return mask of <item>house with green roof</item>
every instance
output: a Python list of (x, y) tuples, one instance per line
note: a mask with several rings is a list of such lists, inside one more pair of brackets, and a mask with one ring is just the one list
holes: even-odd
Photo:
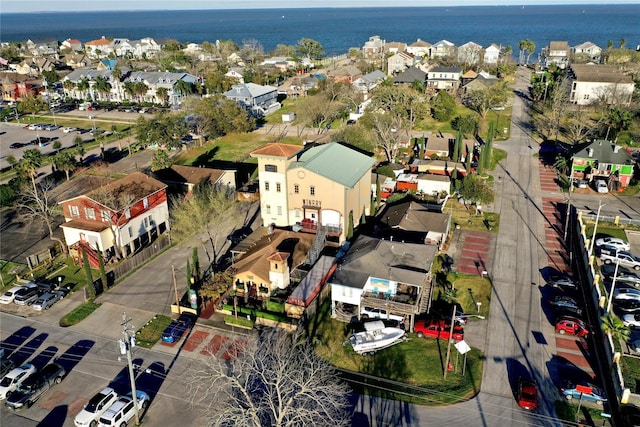
[(264, 226), (293, 227), (298, 231), (317, 232), (321, 230), (328, 236), (332, 236), (339, 243), (345, 240), (351, 222), (356, 228), (363, 214), (369, 215), (371, 192), (371, 169), (375, 162), (373, 158), (336, 142), (319, 145), (304, 146), (276, 143), (268, 144), (252, 152), (251, 156), (258, 159), (258, 175), (260, 183), (261, 214)]
[(571, 148), (569, 153), (572, 160), (572, 167), (570, 176), (574, 179), (584, 179), (590, 182), (596, 179), (605, 179), (610, 189), (624, 188), (628, 185), (634, 173), (636, 163), (632, 156), (622, 147), (612, 142), (604, 140), (593, 140), (595, 141), (575, 145)]

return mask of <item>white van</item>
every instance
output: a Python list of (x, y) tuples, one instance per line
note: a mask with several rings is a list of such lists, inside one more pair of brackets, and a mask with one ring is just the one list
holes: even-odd
[[(117, 427), (126, 426), (135, 415), (135, 409), (133, 399), (130, 392), (127, 396), (122, 396), (105, 411), (99, 419), (99, 427)], [(137, 403), (139, 414), (146, 408), (149, 402), (149, 397), (144, 391), (136, 391)]]

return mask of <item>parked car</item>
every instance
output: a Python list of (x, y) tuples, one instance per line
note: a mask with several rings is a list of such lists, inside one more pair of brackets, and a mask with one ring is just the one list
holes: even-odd
[(446, 340), (448, 341), (452, 337), (457, 341), (461, 341), (464, 336), (464, 331), (462, 327), (458, 325), (454, 325), (453, 332), (453, 337), (451, 334), (451, 324), (443, 320), (435, 319), (429, 320), (416, 320), (414, 327), (414, 331), (419, 338), (427, 337)]
[(537, 384), (534, 380), (522, 377), (518, 378), (518, 405), (522, 408), (528, 410), (534, 410), (538, 407), (537, 398)]
[(39, 291), (37, 286), (33, 283), (29, 283), (24, 286), (20, 290), (16, 291), (14, 298), (14, 303), (18, 305), (28, 305), (32, 303), (37, 299), (39, 295)]
[(630, 343), (628, 343), (630, 353), (638, 355), (640, 355), (640, 340), (637, 340)]
[[(640, 287), (640, 274), (619, 265), (616, 277), (616, 284), (621, 283), (632, 286), (636, 287)], [(601, 274), (604, 276), (606, 285), (610, 286), (614, 275), (616, 266), (612, 264), (602, 265), (600, 269)]]
[(111, 387), (106, 387), (97, 393), (88, 401), (80, 412), (75, 416), (74, 423), (76, 427), (95, 427), (97, 424), (100, 417), (119, 397), (117, 393)]
[(622, 316), (623, 323), (627, 326), (631, 328), (640, 328), (640, 314), (627, 314)]
[(178, 318), (170, 323), (165, 329), (162, 335), (162, 341), (165, 342), (171, 343), (179, 341), (182, 336), (188, 329), (192, 328), (196, 320), (196, 316), (190, 313), (182, 313)]
[(31, 364), (25, 364), (21, 366), (12, 370), (1, 379), (0, 384), (0, 400), (4, 400), (10, 392), (14, 391), (20, 384), (36, 372), (35, 366)]
[[(98, 426), (103, 427), (119, 427), (126, 426), (130, 420), (135, 416), (135, 408), (131, 391), (128, 395), (119, 397), (100, 417)], [(136, 393), (138, 411), (144, 410), (148, 405), (149, 401), (149, 397), (145, 392), (138, 390)]]
[(619, 311), (626, 313), (640, 313), (640, 301), (632, 300), (618, 300), (614, 299), (613, 304), (614, 308)]
[(77, 128), (73, 127), (66, 127), (63, 129), (63, 133), (71, 133), (77, 131)]
[(28, 125), (28, 130), (34, 131), (38, 130), (42, 130), (42, 125), (38, 124), (32, 124)]
[(608, 193), (609, 191), (608, 184), (603, 180), (595, 180), (594, 185), (595, 188), (598, 193)]
[(579, 315), (582, 314), (582, 309), (574, 299), (570, 297), (562, 295), (558, 295), (553, 297), (549, 300), (549, 304), (555, 308), (568, 311), (575, 313)]
[(12, 149), (16, 149), (21, 148), (26, 146), (26, 144), (19, 142), (15, 142), (11, 144), (10, 144), (9, 148)]
[(629, 300), (640, 301), (640, 289), (637, 289), (629, 287), (616, 287), (614, 290), (614, 299), (619, 300)]
[(573, 335), (580, 338), (586, 337), (589, 335), (590, 331), (589, 327), (581, 320), (577, 318), (573, 317), (564, 317), (559, 319), (556, 323), (555, 328), (556, 332), (562, 335), (566, 334)]
[(553, 275), (549, 277), (547, 284), (552, 287), (555, 288), (567, 291), (574, 291), (578, 289), (577, 283), (572, 280), (569, 276), (565, 275), (557, 274), (558, 275)]
[[(584, 382), (578, 384), (574, 384), (568, 381), (567, 385), (560, 390), (567, 400), (578, 399), (582, 399), (583, 402), (592, 402), (601, 405), (608, 400), (603, 390), (593, 384)], [(580, 391), (576, 388), (577, 386), (584, 387), (585, 390), (592, 390), (589, 393)]]
[(53, 305), (64, 297), (64, 292), (60, 291), (55, 291), (51, 293), (46, 293), (39, 297), (32, 305), (32, 309), (39, 311), (47, 310)]
[(399, 322), (404, 322), (405, 318), (404, 316), (398, 315), (393, 314), (384, 309), (375, 308), (369, 307), (361, 307), (361, 318), (366, 319), (370, 318), (383, 319), (388, 319), (395, 320)]
[(615, 247), (619, 250), (623, 250), (628, 251), (630, 250), (630, 244), (622, 239), (614, 237), (602, 237), (604, 238), (599, 238), (595, 240), (596, 247), (600, 247), (604, 245), (607, 245)]
[(640, 270), (640, 258), (633, 256), (630, 252), (626, 251), (622, 251), (612, 246), (604, 245), (599, 248), (600, 254), (600, 259), (606, 264), (610, 264), (619, 263), (619, 265), (624, 267), (631, 268), (635, 270)]
[(40, 371), (28, 378), (17, 387), (16, 390), (7, 397), (6, 406), (11, 409), (18, 410), (24, 407), (31, 407), (42, 395), (56, 384), (60, 383), (66, 374), (66, 370), (60, 365), (56, 363), (52, 363), (47, 365)]
[(22, 289), (22, 286), (15, 286), (6, 291), (1, 297), (0, 295), (0, 304), (9, 304), (13, 302), (15, 297), (16, 292), (21, 289)]
[(59, 127), (59, 126), (51, 124), (46, 124), (42, 126), (42, 129), (48, 131), (54, 131), (60, 128)]

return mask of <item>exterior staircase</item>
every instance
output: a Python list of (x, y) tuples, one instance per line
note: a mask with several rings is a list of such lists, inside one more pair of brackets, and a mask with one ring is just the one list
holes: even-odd
[(327, 233), (327, 227), (318, 225), (316, 235), (312, 245), (307, 255), (306, 264), (311, 265), (315, 264), (321, 253), (324, 248), (325, 244), (325, 240)]

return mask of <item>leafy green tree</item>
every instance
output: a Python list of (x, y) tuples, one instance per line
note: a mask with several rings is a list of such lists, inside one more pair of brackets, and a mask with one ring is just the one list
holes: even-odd
[(605, 140), (609, 140), (610, 135), (615, 142), (620, 131), (629, 129), (633, 121), (633, 115), (626, 109), (615, 107), (606, 111), (601, 121), (601, 122), (606, 128)]
[(368, 152), (373, 153), (376, 147), (371, 130), (366, 128), (358, 123), (354, 124), (355, 125), (341, 127), (334, 135), (336, 141), (342, 141), (352, 146)]
[(108, 287), (108, 283), (105, 266), (104, 261), (103, 254), (99, 247), (99, 245), (96, 249), (96, 250), (98, 257), (100, 272), (101, 279), (103, 286), (103, 288), (105, 291)]
[(302, 57), (308, 58), (314, 60), (322, 58), (324, 55), (324, 47), (320, 43), (315, 40), (308, 38), (303, 38), (298, 41), (296, 48), (296, 53)]
[(87, 294), (87, 298), (92, 301), (95, 297), (95, 288), (93, 283), (93, 279), (91, 269), (89, 262), (86, 248), (82, 246), (81, 252), (82, 250), (83, 269), (84, 267), (85, 274), (88, 282), (86, 288)]
[(30, 94), (22, 97), (22, 101), (17, 104), (17, 109), (18, 113), (23, 114), (30, 114), (34, 115), (37, 113), (48, 109), (48, 104), (39, 96), (34, 96)]
[(151, 161), (151, 170), (155, 172), (156, 171), (168, 168), (172, 166), (173, 162), (166, 149), (158, 149), (153, 155)]
[(432, 104), (432, 114), (435, 119), (439, 121), (444, 122), (449, 121), (455, 113), (456, 109), (456, 104), (455, 100), (452, 95), (445, 91), (439, 91)]
[(553, 166), (553, 167), (561, 173), (567, 175), (568, 172), (571, 165), (571, 163), (569, 159), (563, 154), (558, 154), (555, 159)]
[(472, 114), (468, 114), (463, 116), (458, 116), (452, 120), (451, 125), (453, 129), (460, 131), (464, 135), (470, 135), (472, 136), (476, 134), (478, 126), (478, 121), (476, 116)]
[(491, 189), (481, 177), (476, 174), (472, 174), (465, 177), (460, 188), (460, 195), (468, 202), (474, 202), (482, 204), (486, 204), (491, 203), (494, 199), (494, 195)]
[(137, 121), (134, 128), (138, 143), (146, 145), (151, 145), (156, 144), (167, 149), (180, 147), (182, 137), (188, 133), (188, 126), (181, 115), (166, 113), (161, 113), (148, 120), (141, 116)]
[(508, 88), (505, 82), (498, 82), (483, 88), (476, 89), (470, 91), (464, 99), (465, 105), (477, 112), (483, 119), (486, 118), (487, 113), (491, 108), (504, 106), (508, 98)]
[(232, 132), (245, 133), (254, 130), (256, 126), (256, 122), (254, 118), (249, 115), (247, 111), (238, 105), (235, 101), (231, 100), (220, 94), (218, 94), (204, 98), (194, 98), (185, 103), (185, 110), (189, 113), (194, 115), (195, 119), (196, 133), (203, 136), (210, 138), (220, 137)]

